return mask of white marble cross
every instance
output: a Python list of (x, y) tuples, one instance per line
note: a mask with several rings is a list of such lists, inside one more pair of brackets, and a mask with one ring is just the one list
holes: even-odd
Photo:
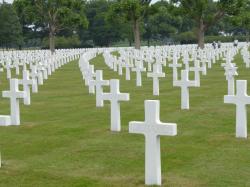
[(10, 115), (0, 115), (0, 126), (7, 126), (11, 125), (11, 119)]
[(145, 138), (145, 181), (146, 185), (161, 185), (161, 165), (160, 142), (160, 136), (162, 135), (173, 136), (177, 135), (177, 125), (174, 123), (164, 123), (160, 121), (160, 102), (156, 100), (145, 100), (145, 122), (139, 122), (135, 121), (129, 122), (129, 132), (131, 133), (144, 134)]
[(23, 85), (23, 89), (26, 93), (26, 97), (24, 99), (24, 104), (26, 105), (30, 105), (31, 101), (30, 100), (30, 86), (31, 86), (36, 83), (35, 82), (34, 80), (29, 78), (29, 71), (25, 70), (23, 70), (23, 79), (19, 80), (19, 84), (22, 84)]
[(118, 64), (118, 75), (122, 75), (123, 73), (123, 68), (124, 64), (123, 66), (123, 60), (120, 58), (119, 57)]
[(173, 59), (173, 63), (168, 65), (170, 66), (168, 67), (172, 67), (173, 69), (173, 81), (174, 81), (178, 80), (178, 69), (177, 71), (178, 67), (182, 67), (182, 64), (178, 64), (178, 59), (176, 55), (177, 54), (174, 54)]
[(176, 81), (174, 82), (174, 86), (181, 87), (181, 109), (189, 109), (189, 87), (196, 87), (198, 86), (196, 81), (190, 81), (189, 78), (189, 71), (187, 70), (182, 70), (181, 73), (181, 80)]
[(142, 77), (141, 72), (147, 71), (145, 70), (147, 69), (143, 67), (143, 63), (142, 65), (136, 65), (136, 67), (131, 69), (133, 70), (132, 71), (136, 72), (136, 86), (142, 86), (142, 80), (141, 75)]
[(93, 77), (95, 77), (94, 65), (89, 65), (89, 69), (86, 71), (85, 78), (85, 84), (86, 86), (89, 85), (90, 80), (93, 80)]
[(132, 67), (129, 61), (125, 63), (125, 68), (126, 72), (125, 70), (126, 77), (126, 80), (130, 80), (130, 68)]
[(18, 76), (20, 72), (19, 69), (19, 62), (15, 63), (16, 76), (17, 74)]
[(10, 62), (8, 62), (10, 61), (6, 62), (6, 69), (7, 75), (7, 79), (11, 79), (11, 69), (12, 67)]
[(39, 67), (39, 70), (37, 70), (38, 76), (38, 83), (39, 85), (43, 85), (44, 83), (43, 78), (44, 80), (43, 76), (43, 73), (41, 69)]
[(14, 125), (20, 125), (20, 112), (19, 103), (19, 99), (24, 99), (26, 96), (26, 92), (22, 91), (19, 91), (18, 85), (18, 79), (10, 79), (10, 90), (8, 91), (3, 91), (2, 93), (3, 97), (8, 98), (10, 98), (10, 102), (11, 106), (10, 105), (11, 111), (11, 124)]
[(236, 95), (228, 95), (224, 96), (224, 103), (235, 104), (236, 106), (236, 137), (241, 138), (247, 138), (247, 112), (246, 105), (250, 104), (250, 96), (247, 95), (247, 81), (245, 80), (237, 80), (236, 83), (237, 91)]
[(204, 68), (202, 67), (200, 67), (200, 63), (197, 59), (194, 63), (194, 67), (190, 67), (190, 69), (189, 67), (190, 71), (194, 71), (195, 79), (196, 83), (197, 81), (197, 86), (200, 86), (200, 72), (202, 72)]
[(88, 86), (90, 86), (94, 85), (96, 89), (96, 106), (99, 107), (103, 107), (104, 104), (103, 103), (102, 97), (103, 91), (103, 86), (109, 86), (109, 81), (107, 80), (103, 80), (103, 71), (101, 70), (96, 70), (96, 78), (95, 80), (91, 80), (89, 84), (91, 84)]
[(235, 81), (234, 76), (237, 76), (238, 75), (237, 71), (237, 67), (235, 67), (232, 63), (228, 63), (224, 65), (226, 79), (228, 82), (228, 95), (235, 95)]
[(147, 76), (153, 78), (153, 95), (159, 95), (159, 78), (161, 77), (165, 77), (165, 73), (160, 72), (158, 69), (158, 64), (154, 64), (153, 67), (153, 72), (151, 72), (147, 73)]
[(129, 101), (129, 94), (127, 93), (120, 93), (119, 86), (119, 80), (115, 79), (111, 79), (110, 82), (110, 93), (103, 93), (102, 96), (102, 100), (109, 100), (111, 104), (111, 131), (121, 131), (121, 127), (120, 112), (120, 101)]
[(38, 79), (37, 81), (38, 76), (37, 69), (36, 65), (32, 65), (31, 68), (31, 77), (34, 81), (34, 84), (32, 86), (32, 91), (33, 93), (37, 93), (38, 91)]

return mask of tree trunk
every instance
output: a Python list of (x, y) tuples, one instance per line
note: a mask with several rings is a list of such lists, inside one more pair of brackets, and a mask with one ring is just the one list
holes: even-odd
[(50, 50), (52, 54), (55, 52), (55, 34), (52, 32), (50, 32), (49, 35), (49, 44)]
[(128, 41), (129, 41), (129, 47), (131, 47), (132, 46), (132, 42), (130, 38)]
[(134, 19), (133, 26), (134, 39), (135, 43), (135, 49), (140, 49), (141, 44), (140, 41), (140, 30), (139, 25), (140, 27), (139, 21), (137, 18), (135, 21)]
[(249, 33), (249, 31), (247, 31), (246, 34), (246, 42), (248, 43), (250, 38)]
[(205, 38), (204, 40), (205, 33), (204, 35), (205, 31), (205, 27), (202, 17), (199, 22), (198, 32), (197, 34), (198, 44), (198, 48), (199, 48), (203, 49), (205, 44), (204, 45), (205, 41), (204, 43)]

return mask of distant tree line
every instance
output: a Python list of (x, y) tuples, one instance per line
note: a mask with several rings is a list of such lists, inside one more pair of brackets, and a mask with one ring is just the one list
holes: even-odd
[(238, 37), (242, 40), (249, 40), (250, 24), (250, 0), (220, 0), (216, 1), (210, 0), (162, 0), (152, 5), (150, 0), (93, 0), (89, 1), (83, 0), (14, 0), (14, 4), (0, 3), (0, 48), (26, 48), (30, 47), (49, 48), (52, 52), (57, 48), (88, 47), (105, 47), (127, 42), (128, 47), (134, 45), (138, 50), (142, 44), (141, 43), (149, 45), (158, 41), (159, 44), (180, 43), (197, 43), (200, 48), (204, 48), (204, 43), (213, 39), (227, 41)]

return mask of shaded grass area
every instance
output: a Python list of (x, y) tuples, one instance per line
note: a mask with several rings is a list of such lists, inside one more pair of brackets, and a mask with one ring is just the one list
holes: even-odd
[[(160, 97), (152, 96), (152, 80), (147, 78), (144, 72), (143, 77), (143, 87), (135, 87), (135, 73), (132, 73), (131, 81), (125, 81), (125, 71), (123, 76), (119, 76), (116, 72), (111, 71), (103, 62), (103, 57), (99, 54), (92, 62), (96, 69), (104, 69), (104, 79), (119, 78), (120, 82), (121, 92), (130, 93), (130, 102), (121, 102), (122, 133), (113, 133), (109, 132), (110, 124), (110, 105), (108, 101), (103, 108), (95, 108), (95, 96), (88, 94), (88, 88), (84, 86), (77, 62), (72, 62), (66, 65), (53, 74), (39, 89), (39, 93), (32, 95), (32, 106), (21, 105), (21, 119), (22, 125), (18, 127), (0, 127), (0, 143), (3, 162), (3, 166), (0, 170), (0, 186), (47, 186), (140, 186), (144, 186), (144, 139), (143, 135), (128, 134), (128, 122), (134, 120), (139, 121), (144, 120), (144, 99), (159, 99), (161, 103), (161, 121), (166, 122), (173, 122), (178, 124), (178, 137), (161, 137), (162, 167), (163, 186), (250, 186), (250, 180), (249, 176), (250, 170), (250, 140), (235, 139), (235, 106), (223, 104), (223, 96), (227, 91), (227, 83), (224, 76), (224, 71), (219, 64), (215, 64), (212, 69), (208, 71), (208, 76), (201, 76), (201, 88), (190, 88), (190, 111), (180, 111), (180, 89), (172, 86), (172, 73), (170, 68), (165, 68), (168, 77), (160, 80)], [(249, 79), (249, 70), (243, 67), (241, 56), (237, 56), (236, 61), (239, 67), (239, 79)], [(9, 100), (1, 98), (0, 103), (0, 114), (9, 114)], [(5, 80), (0, 86), (1, 90), (5, 90), (8, 86)], [(5, 75), (1, 74), (1, 81)], [(110, 91), (106, 87), (104, 91)]]

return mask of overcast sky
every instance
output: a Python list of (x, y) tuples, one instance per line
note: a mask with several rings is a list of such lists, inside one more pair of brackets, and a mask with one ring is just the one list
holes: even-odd
[[(14, 1), (12, 0), (4, 0), (5, 2), (12, 3)], [(1, 0), (1, 1), (2, 1), (3, 0)]]
[[(12, 0), (5, 0), (5, 2), (13, 3), (12, 2), (14, 1)], [(152, 3), (154, 3), (158, 1), (159, 0), (152, 0)], [(1, 1), (3, 0), (0, 0)]]

